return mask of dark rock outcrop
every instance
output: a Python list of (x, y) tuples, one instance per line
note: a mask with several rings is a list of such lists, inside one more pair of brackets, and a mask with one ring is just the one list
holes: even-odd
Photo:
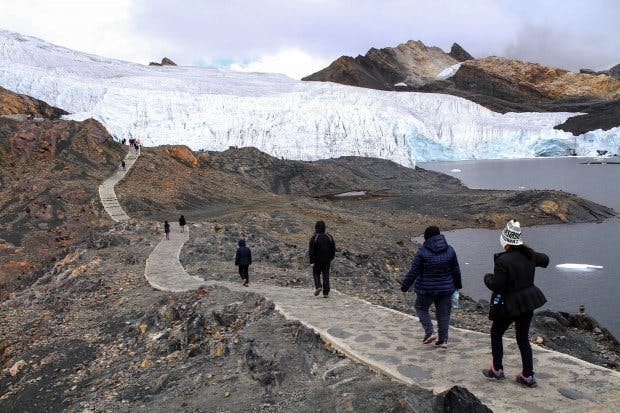
[(470, 391), (463, 387), (459, 386), (453, 386), (453, 387), (437, 396), (433, 408), (434, 413), (491, 413), (493, 412), (474, 395)]
[(615, 79), (616, 79), (620, 80), (620, 64), (617, 64), (608, 70), (598, 71), (598, 72), (591, 69), (584, 68), (580, 69), (580, 73), (584, 74), (599, 75), (607, 75)]
[(618, 64), (610, 68), (608, 72), (610, 76), (616, 79), (620, 80), (620, 64)]
[(461, 62), (474, 59), (474, 57), (465, 50), (457, 43), (453, 43), (453, 44), (449, 53), (449, 55), (458, 61)]
[(556, 126), (553, 128), (570, 132), (574, 135), (579, 135), (597, 129), (608, 130), (620, 125), (620, 100), (616, 100), (611, 102), (603, 102), (581, 110), (588, 113), (569, 118), (563, 123)]
[(166, 57), (164, 57), (163, 59), (162, 57), (161, 63), (155, 62), (151, 62), (150, 61), (149, 66), (177, 66), (177, 64), (170, 59)]

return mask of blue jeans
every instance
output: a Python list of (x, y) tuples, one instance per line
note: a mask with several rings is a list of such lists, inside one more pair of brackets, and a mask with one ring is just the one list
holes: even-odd
[(441, 342), (448, 342), (448, 334), (452, 304), (452, 294), (439, 296), (425, 295), (418, 294), (414, 306), (420, 322), (424, 329), (426, 335), (432, 335), (434, 331), (432, 322), (429, 313), (430, 305), (434, 303), (436, 312), (437, 323), (437, 327), (439, 335), (438, 340)]

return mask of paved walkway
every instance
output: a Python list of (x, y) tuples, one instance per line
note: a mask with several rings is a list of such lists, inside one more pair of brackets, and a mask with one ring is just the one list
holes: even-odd
[(119, 167), (116, 172), (102, 183), (99, 187), (99, 196), (105, 210), (114, 222), (128, 221), (130, 218), (125, 212), (119, 203), (114, 189), (116, 184), (125, 177), (126, 174), (132, 167), (139, 155), (133, 148), (130, 148), (128, 153), (125, 158), (126, 165), (124, 170)]
[[(181, 248), (185, 242), (189, 239), (189, 226), (185, 225), (185, 232), (181, 233), (179, 224), (170, 222), (171, 231), (169, 240), (163, 239), (155, 248), (147, 259), (145, 270), (145, 276), (149, 283), (155, 288), (163, 291), (180, 292), (193, 290), (207, 284), (201, 278), (190, 276), (184, 269), (181, 264), (179, 259)], [(163, 233), (163, 223), (162, 225), (162, 235)]]
[(423, 333), (417, 318), (331, 290), (330, 298), (314, 297), (311, 289), (293, 288), (254, 284), (244, 287), (237, 283), (218, 281), (204, 281), (187, 273), (179, 262), (180, 249), (189, 238), (189, 225), (182, 234), (178, 225), (172, 222), (170, 240), (162, 239), (150, 255), (146, 263), (145, 277), (153, 287), (160, 290), (176, 292), (193, 290), (203, 285), (220, 285), (235, 291), (253, 291), (274, 302), (276, 309), (289, 319), (298, 321), (317, 332), (326, 341), (349, 357), (360, 362), (401, 382), (440, 392), (455, 385), (465, 386), (495, 412), (620, 412), (620, 373), (591, 364), (567, 355), (533, 346), (535, 368), (539, 386), (533, 389), (521, 387), (513, 381), (520, 370), (520, 357), (514, 340), (505, 340), (505, 366), (508, 377), (502, 381), (490, 381), (481, 376), (481, 370), (490, 364), (490, 340), (489, 335), (462, 329), (450, 328), (449, 348), (444, 350), (420, 343)]

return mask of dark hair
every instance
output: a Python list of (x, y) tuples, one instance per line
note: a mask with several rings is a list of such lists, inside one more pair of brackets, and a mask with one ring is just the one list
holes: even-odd
[(430, 226), (426, 228), (424, 232), (424, 239), (426, 240), (436, 235), (440, 235), (440, 231), (438, 227), (436, 226)]
[(518, 245), (513, 245), (507, 244), (507, 251), (515, 250), (521, 253), (530, 259), (533, 259), (534, 255), (534, 251), (528, 246), (524, 244)]
[(325, 233), (326, 229), (326, 226), (324, 221), (320, 220), (321, 221), (317, 221), (315, 225), (315, 231), (318, 233)]

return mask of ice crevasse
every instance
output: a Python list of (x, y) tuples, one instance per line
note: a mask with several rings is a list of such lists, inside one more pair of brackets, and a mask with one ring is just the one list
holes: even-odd
[(231, 146), (253, 146), (274, 156), (290, 159), (312, 160), (350, 155), (379, 157), (412, 167), (417, 161), (529, 157), (563, 155), (576, 144), (577, 154), (595, 156), (597, 148), (616, 153), (620, 150), (620, 128), (594, 131), (574, 138), (570, 133), (554, 130), (553, 126), (563, 122), (575, 113), (516, 113), (498, 114), (467, 100), (447, 95), (406, 92), (387, 92), (328, 83), (298, 81), (279, 74), (245, 73), (203, 67), (152, 67), (90, 55), (53, 45), (38, 39), (0, 30), (0, 86), (40, 99), (70, 112), (69, 119), (81, 120), (92, 117), (102, 122), (116, 139), (138, 137), (145, 145), (184, 144), (195, 150), (224, 150)]

